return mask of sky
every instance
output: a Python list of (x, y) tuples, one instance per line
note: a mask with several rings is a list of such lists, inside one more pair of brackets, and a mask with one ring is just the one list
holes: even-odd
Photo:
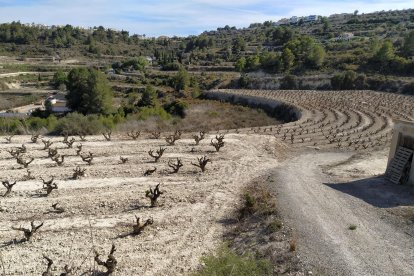
[(268, 20), (275, 21), (285, 17), (298, 16), (304, 16), (313, 14), (326, 16), (336, 13), (350, 13), (357, 10), (361, 13), (366, 13), (376, 11), (414, 8), (414, 0), (318, 0), (314, 1), (294, 0), (276, 0), (270, 1), (256, 0), (131, 0), (0, 0), (0, 23), (19, 21), (23, 23), (36, 23), (48, 25), (63, 25), (70, 24), (74, 26), (87, 27), (101, 26), (128, 31), (132, 34), (144, 34), (148, 36), (180, 36), (197, 35), (204, 31), (213, 30), (226, 25), (239, 27), (247, 27), (252, 23), (263, 22)]

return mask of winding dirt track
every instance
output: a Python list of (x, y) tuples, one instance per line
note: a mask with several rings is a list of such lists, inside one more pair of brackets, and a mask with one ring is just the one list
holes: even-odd
[[(414, 230), (412, 224), (408, 226), (389, 214), (387, 208), (401, 206), (413, 208), (414, 204), (412, 188), (402, 189), (388, 183), (383, 178), (367, 178), (363, 170), (385, 172), (387, 149), (390, 141), (393, 124), (396, 119), (413, 121), (414, 113), (414, 98), (405, 96), (365, 91), (345, 92), (285, 91), (218, 90), (211, 93), (218, 99), (247, 100), (252, 104), (262, 104), (275, 105), (280, 102), (287, 103), (299, 108), (301, 115), (299, 121), (278, 126), (246, 130), (236, 130), (240, 133), (260, 133), (274, 136), (288, 151), (284, 153), (285, 161), (275, 170), (276, 188), (279, 200), (279, 207), (292, 226), (296, 229), (300, 247), (299, 251), (305, 261), (318, 272), (329, 275), (414, 275)], [(340, 180), (327, 175), (320, 166), (347, 163), (349, 159), (356, 159), (357, 165), (350, 170), (342, 171)], [(351, 224), (358, 226), (355, 232), (348, 229)], [(363, 156), (358, 157), (355, 153), (366, 152)]]
[[(334, 188), (336, 184), (329, 184), (333, 180), (321, 171), (320, 166), (343, 161), (350, 157), (351, 153), (312, 153), (301, 155), (285, 162), (277, 169), (276, 178), (279, 207), (285, 215), (290, 225), (294, 226), (299, 242), (299, 251), (308, 263), (312, 264), (316, 269), (331, 275), (412, 275), (414, 268), (414, 240), (404, 225), (396, 225), (387, 219), (389, 215), (383, 210), (365, 201), (360, 197), (353, 195), (358, 189), (362, 190), (367, 183), (361, 182), (354, 186), (347, 184), (347, 193)], [(384, 190), (388, 187), (380, 180), (367, 180), (372, 183), (376, 181)], [(357, 229), (353, 232), (347, 228), (351, 225), (356, 225)]]

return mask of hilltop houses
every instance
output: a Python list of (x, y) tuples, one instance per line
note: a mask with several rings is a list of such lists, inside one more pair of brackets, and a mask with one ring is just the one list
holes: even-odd
[(295, 25), (301, 23), (299, 22), (308, 23), (316, 22), (319, 20), (320, 16), (318, 15), (310, 15), (308, 16), (300, 17), (296, 16), (292, 16), (290, 19), (284, 18), (274, 23), (275, 26), (290, 25)]

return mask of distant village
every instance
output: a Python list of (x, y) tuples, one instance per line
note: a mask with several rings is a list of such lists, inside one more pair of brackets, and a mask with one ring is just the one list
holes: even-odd
[(317, 15), (311, 15), (307, 16), (301, 17), (296, 16), (292, 16), (290, 19), (286, 18), (280, 19), (279, 21), (272, 23), (276, 26), (291, 25), (299, 24), (301, 22), (305, 23), (314, 22), (318, 22), (316, 21), (320, 20), (321, 16)]

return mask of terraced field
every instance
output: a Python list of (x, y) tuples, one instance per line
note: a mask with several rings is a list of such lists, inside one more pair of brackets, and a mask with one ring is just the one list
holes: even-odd
[[(220, 244), (227, 220), (233, 218), (233, 213), (240, 198), (240, 188), (253, 179), (278, 165), (271, 150), (267, 146), (275, 139), (269, 136), (258, 145), (253, 137), (230, 135), (225, 136), (225, 147), (217, 153), (209, 143), (214, 136), (208, 136), (196, 147), (190, 134), (186, 134), (172, 146), (167, 146), (165, 139), (150, 139), (148, 134), (142, 134), (138, 141), (121, 134), (112, 136), (112, 141), (106, 141), (103, 136), (86, 137), (87, 141), (82, 141), (77, 137), (72, 149), (62, 142), (63, 138), (44, 137), (54, 142), (50, 148), (57, 148), (59, 154), (65, 156), (64, 163), (60, 166), (50, 159), (42, 143), (32, 143), (29, 136), (15, 136), (9, 144), (1, 137), (0, 151), (1, 180), (18, 181), (7, 197), (0, 199), (0, 271), (4, 270), (6, 275), (39, 275), (46, 270), (46, 262), (41, 255), (45, 254), (53, 260), (56, 274), (61, 273), (65, 265), (73, 268), (72, 275), (89, 274), (99, 271), (106, 271), (104, 267), (98, 268), (94, 261), (94, 250), (100, 251), (102, 259), (106, 259), (112, 244), (117, 246), (116, 257), (119, 263), (115, 275), (173, 275), (184, 274), (197, 268), (202, 255), (212, 251)], [(28, 151), (22, 155), (24, 160), (35, 159), (28, 167), (35, 179), (28, 180), (26, 171), (7, 151), (21, 147), (23, 143)], [(30, 221), (44, 224), (29, 242), (19, 243), (24, 233), (12, 229), (12, 227), (30, 228)], [(150, 199), (145, 197), (145, 191), (159, 183), (162, 193), (158, 207), (150, 209)], [(141, 235), (130, 236), (136, 215), (143, 222), (152, 217), (154, 223), (146, 228)], [(75, 153), (80, 142), (83, 146), (82, 154), (93, 153), (94, 157), (92, 164), (88, 165)], [(207, 156), (212, 162), (207, 164), (205, 174), (190, 163), (196, 163), (200, 156)], [(47, 197), (41, 178), (48, 182), (53, 176), (58, 187)], [(167, 149), (157, 164), (148, 153), (149, 149), (156, 150), (161, 146)], [(179, 157), (184, 165), (177, 174), (172, 174), (168, 162), (175, 162)], [(86, 171), (86, 175), (77, 180), (72, 180), (73, 170), (78, 166)], [(144, 176), (145, 171), (154, 167), (158, 170), (149, 176)], [(52, 208), (53, 203), (64, 209), (62, 213)], [(120, 161), (121, 156), (129, 160), (124, 164)], [(7, 190), (1, 186), (1, 194)]]
[(236, 101), (244, 99), (254, 104), (263, 104), (275, 106), (282, 102), (298, 108), (300, 119), (294, 122), (276, 126), (271, 126), (264, 128), (256, 128), (240, 130), (231, 130), (240, 133), (259, 133), (272, 135), (292, 148), (316, 147), (325, 149), (362, 150), (383, 148), (390, 140), (394, 120), (401, 120), (414, 121), (414, 97), (368, 91), (274, 91), (252, 90), (219, 90), (209, 92), (212, 97)]
[[(112, 244), (116, 244), (118, 264), (115, 275), (169, 275), (188, 274), (200, 266), (200, 257), (213, 250), (219, 245), (240, 201), (241, 188), (256, 178), (279, 170), (286, 173), (280, 175), (288, 201), (285, 206), (299, 209), (297, 219), (303, 216), (302, 202), (312, 203), (321, 200), (314, 206), (312, 214), (330, 210), (324, 217), (324, 225), (317, 225), (318, 217), (307, 220), (309, 227), (320, 227), (321, 237), (305, 237), (320, 242), (330, 234), (325, 233), (330, 226), (338, 236), (341, 231), (348, 238), (348, 230), (337, 220), (338, 214), (344, 214), (343, 222), (351, 216), (356, 220), (355, 210), (364, 210), (367, 219), (376, 219), (378, 232), (384, 228), (374, 209), (321, 184), (317, 163), (301, 172), (312, 174), (312, 179), (297, 172), (304, 166), (298, 157), (306, 151), (308, 163), (314, 160), (327, 165), (349, 157), (349, 152), (372, 152), (385, 149), (391, 138), (393, 122), (398, 119), (414, 120), (414, 98), (374, 92), (258, 91), (236, 90), (219, 90), (207, 92), (215, 98), (236, 100), (242, 98), (255, 104), (264, 103), (273, 106), (283, 103), (295, 106), (299, 120), (287, 124), (247, 129), (221, 130), (225, 135), (225, 146), (217, 153), (209, 143), (216, 135), (211, 133), (197, 146), (192, 138), (195, 133), (187, 133), (171, 147), (166, 144), (164, 132), (161, 139), (151, 139), (149, 133), (143, 133), (136, 141), (121, 133), (114, 134), (110, 142), (101, 136), (86, 137), (86, 142), (76, 136), (72, 149), (58, 137), (45, 137), (65, 160), (61, 165), (50, 159), (42, 142), (33, 143), (30, 136), (14, 136), (9, 143), (1, 137), (0, 150), (1, 181), (17, 182), (10, 194), (0, 200), (0, 267), (5, 275), (39, 275), (47, 269), (43, 254), (54, 260), (53, 273), (60, 274), (66, 266), (71, 268), (74, 275), (89, 275), (106, 270), (94, 262), (95, 250), (100, 253), (102, 259), (106, 259)], [(338, 274), (359, 275), (372, 269), (369, 264), (356, 262), (360, 256), (350, 256), (355, 252), (359, 253), (397, 250), (384, 242), (379, 245), (375, 241), (378, 233), (369, 231), (363, 239), (370, 240), (371, 250), (366, 250), (360, 240), (353, 240), (351, 250), (343, 240), (319, 245), (323, 248), (340, 243), (347, 252), (346, 258), (337, 252), (326, 251), (327, 256), (333, 255), (344, 267)], [(12, 229), (18, 227), (29, 228), (31, 221), (43, 225), (30, 241), (20, 242), (23, 232)], [(150, 208), (150, 202), (144, 192), (159, 183), (162, 193), (158, 207)], [(28, 171), (10, 155), (11, 151), (23, 146), (27, 149), (21, 155), (24, 161), (35, 159), (27, 166), (34, 179), (27, 178)], [(152, 218), (154, 222), (139, 235), (130, 236), (136, 215), (143, 221)], [(204, 174), (193, 164), (202, 156), (212, 159)], [(53, 178), (58, 187), (47, 196), (41, 178), (47, 181)], [(148, 152), (165, 146), (166, 151), (157, 164)], [(167, 162), (175, 162), (179, 157), (184, 165), (177, 174), (172, 174)], [(75, 152), (82, 143), (81, 154), (93, 153), (94, 158), (90, 166)], [(76, 180), (71, 178), (76, 167), (86, 170), (86, 175)], [(379, 236), (388, 239), (396, 230), (389, 225), (387, 232)], [(403, 244), (412, 244), (412, 240), (402, 240), (403, 232), (394, 238)], [(401, 265), (412, 264), (409, 254), (401, 253), (408, 259), (401, 261)], [(387, 258), (378, 260), (384, 268), (389, 267)], [(301, 162), (296, 164), (281, 163), (292, 158)], [(298, 186), (297, 181), (303, 184), (307, 180), (314, 186)], [(316, 149), (326, 154), (318, 157), (312, 153)], [(157, 168), (152, 175), (144, 176), (145, 171)], [(54, 203), (63, 208), (64, 212), (51, 208)], [(121, 156), (129, 159), (124, 163), (120, 161)], [(375, 258), (376, 254), (363, 257)], [(328, 262), (327, 267), (336, 265)]]

